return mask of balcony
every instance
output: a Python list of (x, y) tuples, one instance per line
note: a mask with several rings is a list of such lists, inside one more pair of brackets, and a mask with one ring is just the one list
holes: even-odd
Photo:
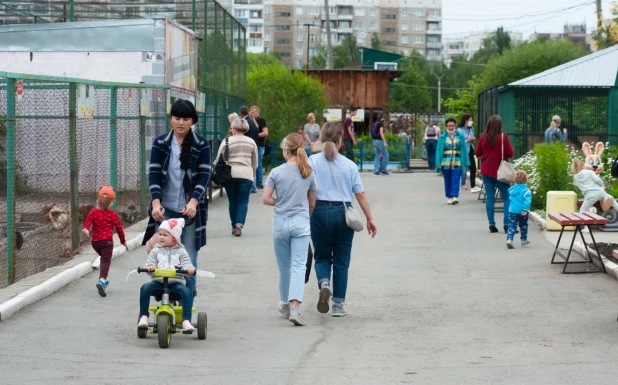
[(427, 61), (440, 62), (444, 61), (442, 55), (427, 55), (426, 58)]
[(436, 28), (432, 29), (433, 28), (428, 28), (426, 32), (429, 35), (442, 35), (442, 30), (440, 28)]
[(339, 27), (337, 28), (332, 30), (333, 32), (337, 32), (341, 34), (352, 34), (353, 32), (353, 28), (349, 27)]
[(426, 45), (427, 49), (442, 49), (443, 46), (441, 42), (427, 42)]
[(349, 21), (353, 20), (354, 16), (353, 13), (339, 13), (337, 19), (340, 20), (349, 20)]
[(440, 22), (442, 21), (442, 17), (440, 16), (427, 16), (426, 20), (428, 21), (426, 22)]

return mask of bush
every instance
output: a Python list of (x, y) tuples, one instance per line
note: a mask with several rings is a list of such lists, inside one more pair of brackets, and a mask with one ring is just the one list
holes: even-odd
[(546, 204), (546, 196), (548, 191), (575, 191), (571, 169), (571, 161), (570, 150), (562, 143), (554, 143), (549, 145), (543, 144), (539, 144), (534, 147), (534, 154), (536, 157), (536, 164), (535, 179), (536, 191), (534, 191), (532, 205), (533, 209), (544, 209)]

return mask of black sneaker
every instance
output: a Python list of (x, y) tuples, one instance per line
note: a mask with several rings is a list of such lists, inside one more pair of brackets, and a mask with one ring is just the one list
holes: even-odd
[(496, 226), (492, 225), (490, 225), (489, 228), (490, 233), (498, 233), (499, 231)]
[(257, 189), (259, 190), (263, 190), (264, 188), (264, 186), (262, 185), (257, 185)]

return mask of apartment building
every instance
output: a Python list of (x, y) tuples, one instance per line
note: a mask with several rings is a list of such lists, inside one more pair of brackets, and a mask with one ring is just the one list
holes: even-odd
[[(442, 30), (442, 0), (329, 0), (329, 8), (332, 45), (337, 45), (348, 35), (354, 35), (359, 46), (370, 46), (372, 34), (377, 33), (381, 42), (388, 51), (409, 55), (415, 50), (433, 61), (443, 61)], [(221, 4), (225, 7), (242, 23), (247, 27), (248, 51), (253, 53), (277, 51), (281, 53), (285, 64), (292, 67), (301, 68), (305, 66), (307, 59), (316, 54), (316, 48), (320, 42), (325, 45), (327, 37), (326, 20), (326, 12), (323, 0), (220, 0)]]
[[(490, 33), (482, 33), (456, 38), (446, 38), (443, 40), (444, 48), (444, 63), (450, 67), (454, 57), (463, 57), (470, 58), (482, 48), (484, 39), (490, 36)], [(508, 32), (512, 42), (517, 43), (522, 41), (522, 33), (518, 32)]]

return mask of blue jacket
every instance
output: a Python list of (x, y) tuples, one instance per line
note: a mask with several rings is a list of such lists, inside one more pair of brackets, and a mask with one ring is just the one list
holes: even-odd
[(520, 214), (524, 211), (530, 211), (531, 206), (532, 194), (530, 190), (526, 184), (517, 184), (509, 188), (510, 203), (509, 212), (511, 213)]
[[(445, 142), (448, 136), (448, 130), (445, 130), (440, 136), (437, 146), (436, 155), (436, 171), (440, 172), (442, 160), (444, 149)], [(466, 170), (469, 165), (469, 156), (467, 156), (465, 139), (461, 133), (455, 130), (456, 135), (460, 142), (460, 158), (461, 163), (460, 165), (462, 170)]]
[(551, 128), (547, 128), (544, 135), (544, 140), (545, 144), (550, 144), (554, 142), (555, 141), (560, 141), (564, 143), (567, 139), (567, 135), (558, 127), (554, 127), (553, 129)]
[[(193, 137), (191, 149), (191, 170), (193, 191), (191, 193), (190, 198), (195, 198), (198, 202), (195, 219), (196, 229), (196, 251), (206, 244), (206, 228), (208, 201), (205, 197), (211, 174), (211, 150), (209, 142), (203, 137), (198, 135), (191, 129)], [(149, 181), (151, 200), (158, 199), (162, 200), (162, 190), (166, 183), (166, 177), (169, 164), (169, 158), (171, 151), (172, 139), (174, 141), (173, 130), (156, 138), (153, 142), (151, 152), (149, 172)], [(143, 241), (143, 246), (154, 235), (155, 229), (155, 222), (151, 215), (152, 211), (152, 201), (148, 210), (149, 220)]]
[(466, 141), (467, 150), (466, 155), (470, 152), (471, 148), (474, 149), (474, 147), (473, 142), (467, 142), (467, 139), (471, 136), (475, 137), (474, 132), (474, 127), (459, 127), (457, 130), (464, 138)]

